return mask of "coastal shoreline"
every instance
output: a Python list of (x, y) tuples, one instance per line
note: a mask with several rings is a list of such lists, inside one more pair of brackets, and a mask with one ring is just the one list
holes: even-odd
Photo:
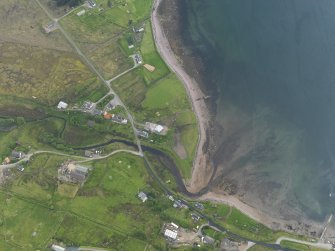
[[(171, 47), (168, 37), (165, 32), (158, 13), (159, 6), (165, 0), (155, 0), (153, 5), (151, 19), (153, 34), (157, 50), (172, 72), (176, 74), (183, 84), (186, 90), (197, 118), (199, 134), (199, 138), (195, 158), (193, 163), (191, 180), (185, 182), (188, 190), (193, 193), (198, 192), (200, 189), (209, 185), (208, 183), (214, 172), (207, 149), (205, 149), (208, 139), (207, 131), (210, 125), (210, 112), (204, 99), (204, 95), (197, 80), (189, 75), (186, 71), (181, 58), (180, 60)], [(296, 229), (295, 233), (308, 235), (312, 231), (321, 231), (323, 227), (322, 223), (306, 220), (292, 220), (282, 219), (278, 214), (278, 217), (273, 217), (260, 210), (249, 205), (238, 198), (238, 196), (222, 194), (222, 193), (209, 190), (210, 191), (198, 198), (199, 200), (208, 201), (213, 201), (230, 205), (236, 208), (251, 218), (275, 230), (281, 230), (288, 231), (288, 226), (292, 226)], [(307, 223), (310, 227), (304, 227)]]
[(204, 177), (203, 173), (205, 168), (209, 172), (213, 172), (209, 162), (208, 154), (204, 153), (204, 147), (208, 139), (207, 138), (206, 130), (209, 126), (209, 112), (206, 104), (204, 100), (205, 95), (201, 90), (196, 80), (186, 73), (181, 62), (179, 62), (174, 53), (160, 23), (159, 16), (157, 12), (162, 0), (155, 0), (153, 5), (151, 19), (153, 34), (157, 50), (172, 72), (174, 72), (184, 85), (192, 105), (192, 107), (197, 119), (199, 137), (197, 145), (195, 158), (193, 163), (192, 172), (192, 176), (187, 185), (188, 190), (195, 193), (208, 184), (211, 174)]

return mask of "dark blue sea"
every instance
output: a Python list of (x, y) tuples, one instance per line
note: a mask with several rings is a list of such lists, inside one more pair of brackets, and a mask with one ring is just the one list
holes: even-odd
[(331, 213), (335, 211), (335, 0), (186, 0), (184, 5), (185, 11), (185, 33), (194, 50), (202, 59), (205, 66), (205, 84), (216, 107), (215, 119), (220, 126), (217, 132), (220, 137), (216, 146), (216, 153), (213, 158), (214, 163), (218, 168), (218, 178), (236, 185), (238, 196), (248, 203), (274, 216), (279, 215), (286, 218), (302, 216), (322, 221)]

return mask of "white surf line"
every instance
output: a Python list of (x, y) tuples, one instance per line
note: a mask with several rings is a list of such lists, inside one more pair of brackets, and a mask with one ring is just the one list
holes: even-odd
[(317, 243), (310, 242), (306, 241), (299, 240), (287, 237), (281, 237), (276, 240), (276, 244), (279, 244), (280, 246), (281, 241), (285, 241), (284, 240), (301, 244), (308, 245), (310, 246), (319, 248), (328, 250), (332, 250), (332, 244), (324, 243), (317, 242)]
[(322, 241), (324, 238), (324, 234), (325, 236), (328, 227), (331, 222), (332, 218), (333, 218), (333, 214), (331, 214), (326, 224), (320, 237), (320, 241)]

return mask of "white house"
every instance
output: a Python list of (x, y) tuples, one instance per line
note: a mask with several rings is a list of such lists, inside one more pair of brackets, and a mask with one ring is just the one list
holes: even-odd
[(149, 131), (154, 133), (161, 134), (163, 132), (164, 128), (162, 125), (152, 123), (148, 122), (146, 122), (145, 125), (145, 129)]
[(57, 245), (53, 244), (51, 247), (52, 250), (57, 251), (65, 251), (65, 248), (62, 247)]
[(61, 100), (58, 104), (57, 108), (60, 109), (66, 109), (68, 106), (68, 104), (62, 101)]

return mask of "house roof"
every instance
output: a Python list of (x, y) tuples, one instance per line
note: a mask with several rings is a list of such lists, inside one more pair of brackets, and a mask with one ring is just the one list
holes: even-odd
[(147, 195), (143, 192), (139, 192), (138, 197), (144, 202), (148, 199)]
[(176, 238), (177, 240), (177, 232), (167, 229), (166, 229), (164, 233), (164, 236), (168, 237), (175, 240)]
[(105, 114), (103, 115), (105, 119), (110, 119), (114, 116), (113, 115), (106, 112), (107, 113), (103, 113)]
[(51, 247), (52, 250), (57, 251), (65, 251), (65, 248), (62, 247), (57, 245), (53, 244)]
[(88, 172), (88, 168), (83, 166), (77, 165), (76, 166), (76, 171), (82, 172), (83, 173), (87, 173)]
[(58, 104), (57, 108), (60, 109), (66, 109), (68, 106), (68, 104), (62, 101), (61, 100)]

